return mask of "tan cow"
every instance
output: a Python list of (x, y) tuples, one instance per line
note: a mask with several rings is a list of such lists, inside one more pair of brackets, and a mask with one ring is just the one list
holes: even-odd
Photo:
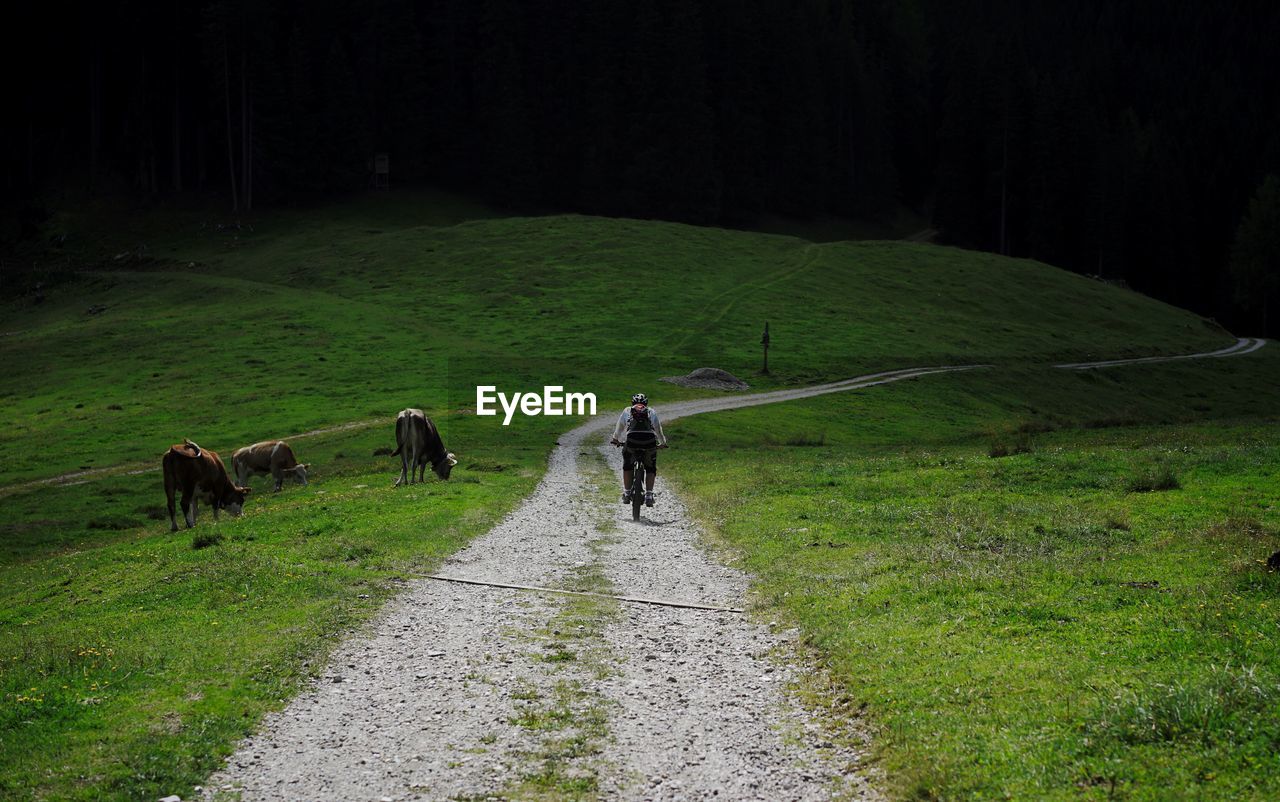
[(162, 463), (168, 512), (171, 520), (171, 531), (177, 531), (175, 508), (175, 491), (180, 489), (182, 505), (187, 528), (194, 526), (196, 515), (196, 503), (199, 498), (212, 506), (215, 520), (220, 509), (226, 509), (234, 515), (241, 514), (245, 496), (250, 492), (249, 488), (235, 485), (229, 479), (223, 463), (216, 453), (202, 448), (188, 439), (183, 444), (173, 445), (164, 455)]
[(401, 474), (394, 485), (399, 486), (405, 483), (407, 473), (408, 483), (412, 483), (421, 469), (421, 481), (425, 481), (425, 466), (429, 461), (437, 476), (443, 480), (449, 479), (452, 467), (457, 464), (455, 455), (445, 449), (437, 429), (421, 409), (405, 409), (398, 414), (396, 422), (396, 433), (397, 447), (391, 456), (400, 455), (402, 465)]
[(256, 443), (239, 449), (233, 454), (233, 468), (239, 484), (247, 486), (249, 477), (254, 475), (269, 474), (275, 478), (274, 490), (280, 492), (285, 476), (291, 474), (296, 481), (306, 487), (309, 464), (298, 464), (290, 447), (285, 441), (276, 440)]

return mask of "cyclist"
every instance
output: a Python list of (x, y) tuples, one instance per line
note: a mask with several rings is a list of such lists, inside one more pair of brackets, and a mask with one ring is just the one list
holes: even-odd
[[(637, 455), (625, 446), (625, 436), (633, 432), (651, 432), (656, 439), (655, 444), (656, 448), (666, 448), (667, 444), (657, 412), (648, 405), (647, 394), (637, 393), (632, 396), (631, 405), (621, 413), (610, 440), (611, 444), (624, 446), (622, 450), (623, 465), (622, 478), (623, 491), (621, 500), (624, 504), (632, 502), (631, 488), (633, 477), (632, 466)], [(653, 490), (656, 476), (656, 450), (651, 448), (641, 451), (644, 460), (646, 493), (645, 492), (645, 506), (653, 506), (654, 500)]]

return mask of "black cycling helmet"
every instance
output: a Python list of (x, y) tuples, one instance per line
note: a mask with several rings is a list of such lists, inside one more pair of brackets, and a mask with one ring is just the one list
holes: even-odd
[(632, 405), (639, 404), (647, 404), (648, 399), (646, 394), (642, 393), (637, 393), (632, 396), (631, 401)]

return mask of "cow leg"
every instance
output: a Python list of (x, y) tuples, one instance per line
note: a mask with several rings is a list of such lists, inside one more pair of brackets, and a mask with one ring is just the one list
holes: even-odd
[(395, 486), (398, 487), (405, 483), (406, 479), (406, 474), (408, 462), (407, 459), (408, 459), (404, 449), (402, 448), (400, 456), (401, 456), (402, 469), (400, 475), (395, 482)]
[(274, 467), (272, 472), (275, 481), (274, 492), (278, 492), (282, 490), (282, 486), (284, 478), (283, 470), (279, 467)]
[(171, 522), (171, 532), (175, 532), (179, 529), (176, 523), (175, 496), (174, 489), (166, 481), (166, 491), (167, 509)]
[(196, 511), (196, 500), (194, 491), (189, 492), (184, 490), (181, 501), (183, 506), (184, 516), (187, 528), (191, 528), (195, 525)]
[(164, 486), (166, 497), (167, 509), (171, 522), (171, 532), (176, 532), (178, 528), (176, 521), (174, 476), (172, 476), (168, 458), (164, 460)]

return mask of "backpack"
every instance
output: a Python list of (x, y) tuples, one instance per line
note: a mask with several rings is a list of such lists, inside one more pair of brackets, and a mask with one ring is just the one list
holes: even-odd
[(635, 432), (653, 432), (654, 429), (648, 408), (642, 411), (638, 411), (632, 407), (627, 429), (628, 433)]

